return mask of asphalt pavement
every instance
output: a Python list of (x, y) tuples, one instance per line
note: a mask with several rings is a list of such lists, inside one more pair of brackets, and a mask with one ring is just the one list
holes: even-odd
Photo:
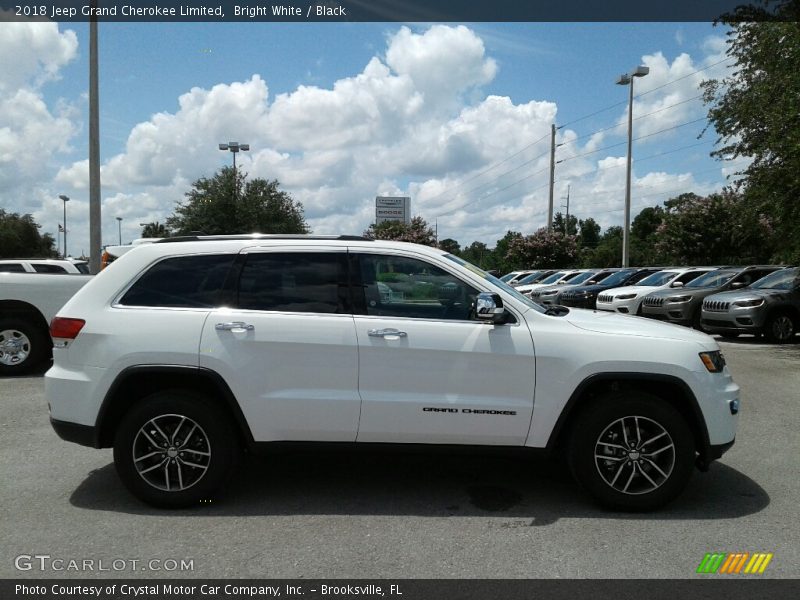
[[(742, 393), (742, 411), (736, 445), (706, 473), (695, 472), (686, 493), (666, 508), (650, 514), (619, 514), (598, 508), (579, 490), (561, 464), (540, 459), (426, 455), (300, 453), (244, 461), (227, 492), (210, 504), (179, 511), (156, 510), (140, 503), (127, 493), (114, 473), (111, 450), (95, 450), (60, 441), (49, 425), (42, 375), (0, 379), (0, 540), (0, 578), (56, 577), (351, 578), (692, 578), (706, 552), (770, 552), (775, 554), (763, 577), (788, 578), (800, 576), (800, 528), (797, 517), (800, 494), (800, 344), (771, 346), (746, 338), (720, 343)], [(180, 570), (181, 560), (192, 569)]]

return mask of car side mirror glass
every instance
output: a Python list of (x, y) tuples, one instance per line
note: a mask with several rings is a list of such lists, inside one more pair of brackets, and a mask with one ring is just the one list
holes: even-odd
[(742, 281), (738, 281), (731, 284), (731, 289), (737, 289), (745, 287), (747, 284)]
[(675, 281), (670, 284), (671, 289), (672, 288), (682, 288), (684, 285), (684, 283), (680, 281)]
[(474, 318), (479, 321), (490, 322), (496, 324), (503, 324), (507, 322), (508, 314), (503, 305), (501, 297), (495, 293), (483, 292), (478, 294), (475, 303)]

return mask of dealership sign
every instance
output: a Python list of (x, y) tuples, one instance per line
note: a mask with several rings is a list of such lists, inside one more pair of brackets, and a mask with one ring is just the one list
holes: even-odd
[(392, 197), (378, 196), (376, 199), (376, 225), (386, 221), (401, 221), (406, 223), (410, 222), (410, 197)]

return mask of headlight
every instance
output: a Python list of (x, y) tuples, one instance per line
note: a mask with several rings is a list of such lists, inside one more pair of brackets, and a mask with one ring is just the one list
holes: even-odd
[(721, 351), (714, 351), (710, 352), (703, 352), (699, 354), (701, 360), (708, 371), (713, 373), (717, 373), (722, 371), (726, 363)]
[(615, 296), (616, 301), (617, 300), (626, 300), (636, 298), (637, 294), (633, 293), (629, 294), (624, 294)]
[(759, 298), (759, 299), (742, 300), (742, 301), (733, 302), (733, 305), (737, 307), (756, 307), (760, 306), (764, 304), (764, 300)]
[(679, 303), (686, 302), (690, 300), (691, 300), (691, 296), (685, 295), (683, 296), (677, 296), (671, 297), (667, 299), (667, 302), (672, 303)]

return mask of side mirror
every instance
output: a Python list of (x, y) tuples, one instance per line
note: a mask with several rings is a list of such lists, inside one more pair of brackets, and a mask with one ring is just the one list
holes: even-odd
[(494, 324), (503, 324), (507, 322), (508, 314), (499, 295), (494, 293), (483, 292), (478, 294), (475, 302), (474, 319), (479, 321), (490, 322)]
[(731, 284), (731, 289), (739, 289), (745, 287), (746, 287), (746, 283), (742, 281), (738, 281)]
[(671, 289), (672, 288), (682, 288), (684, 285), (684, 283), (680, 281), (675, 281), (670, 284)]
[(584, 285), (592, 285), (597, 284), (597, 281), (595, 280), (589, 280), (587, 283), (586, 281)]

